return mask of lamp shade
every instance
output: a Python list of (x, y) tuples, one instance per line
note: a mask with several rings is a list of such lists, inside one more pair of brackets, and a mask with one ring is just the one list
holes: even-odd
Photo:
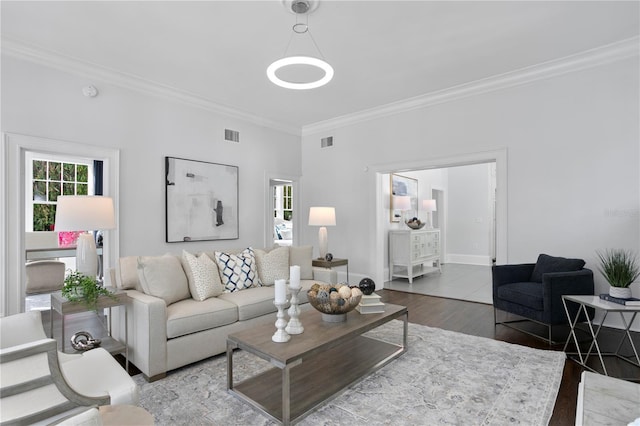
[(427, 200), (423, 200), (422, 205), (423, 203), (423, 208), (426, 212), (430, 212), (437, 211), (436, 199), (427, 199)]
[(405, 211), (411, 209), (411, 197), (407, 195), (403, 196), (394, 196), (393, 199), (393, 208), (397, 210), (401, 210)]
[(309, 218), (309, 226), (336, 226), (335, 208), (333, 207), (310, 207)]
[(87, 231), (115, 229), (115, 218), (112, 198), (101, 196), (58, 196), (55, 221), (55, 231)]

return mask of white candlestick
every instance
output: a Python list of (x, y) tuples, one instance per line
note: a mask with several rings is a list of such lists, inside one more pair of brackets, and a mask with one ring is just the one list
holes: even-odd
[(293, 288), (299, 288), (300, 286), (300, 266), (296, 265), (294, 265), (290, 267), (290, 287)]
[(278, 279), (276, 280), (275, 281), (275, 302), (278, 303), (286, 303), (286, 280), (282, 279)]

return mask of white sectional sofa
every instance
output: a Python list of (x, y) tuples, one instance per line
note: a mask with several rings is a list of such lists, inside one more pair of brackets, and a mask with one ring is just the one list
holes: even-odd
[[(336, 271), (312, 267), (312, 246), (299, 247), (278, 247), (271, 249), (224, 250), (196, 255), (186, 252), (161, 256), (130, 256), (120, 258), (116, 270), (111, 272), (111, 278), (119, 289), (125, 289), (132, 302), (127, 305), (128, 325), (129, 360), (141, 370), (147, 380), (152, 381), (165, 377), (167, 371), (225, 352), (227, 335), (269, 320), (275, 321), (274, 290), (274, 279), (288, 279), (290, 265), (300, 265), (301, 290), (299, 296), (302, 310), (310, 308), (305, 293), (315, 283), (337, 283)], [(114, 336), (124, 340), (124, 309), (120, 309), (113, 319)], [(251, 253), (255, 261), (251, 268)]]

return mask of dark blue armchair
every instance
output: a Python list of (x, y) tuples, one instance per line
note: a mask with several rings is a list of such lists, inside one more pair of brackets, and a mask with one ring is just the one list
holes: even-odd
[[(496, 324), (506, 325), (539, 338), (543, 337), (514, 325), (520, 322), (529, 320), (548, 326), (548, 338), (543, 339), (552, 344), (552, 327), (557, 325), (568, 324), (568, 319), (561, 299), (561, 295), (594, 295), (594, 289), (593, 272), (583, 267), (585, 263), (582, 259), (569, 259), (541, 254), (535, 264), (496, 265), (492, 267), (494, 319)], [(500, 310), (523, 317), (524, 319), (505, 321), (498, 321), (496, 310)], [(575, 318), (578, 308), (576, 304), (567, 304), (571, 318)], [(589, 316), (593, 319), (594, 312), (590, 309)], [(587, 319), (581, 317), (580, 322)]]

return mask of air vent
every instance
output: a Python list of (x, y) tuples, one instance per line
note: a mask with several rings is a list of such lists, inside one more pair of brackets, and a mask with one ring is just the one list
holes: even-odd
[(330, 137), (326, 137), (321, 139), (321, 148), (324, 148), (333, 146), (333, 138), (331, 135)]
[(226, 141), (239, 142), (239, 132), (234, 130), (226, 129), (225, 130), (225, 139)]

